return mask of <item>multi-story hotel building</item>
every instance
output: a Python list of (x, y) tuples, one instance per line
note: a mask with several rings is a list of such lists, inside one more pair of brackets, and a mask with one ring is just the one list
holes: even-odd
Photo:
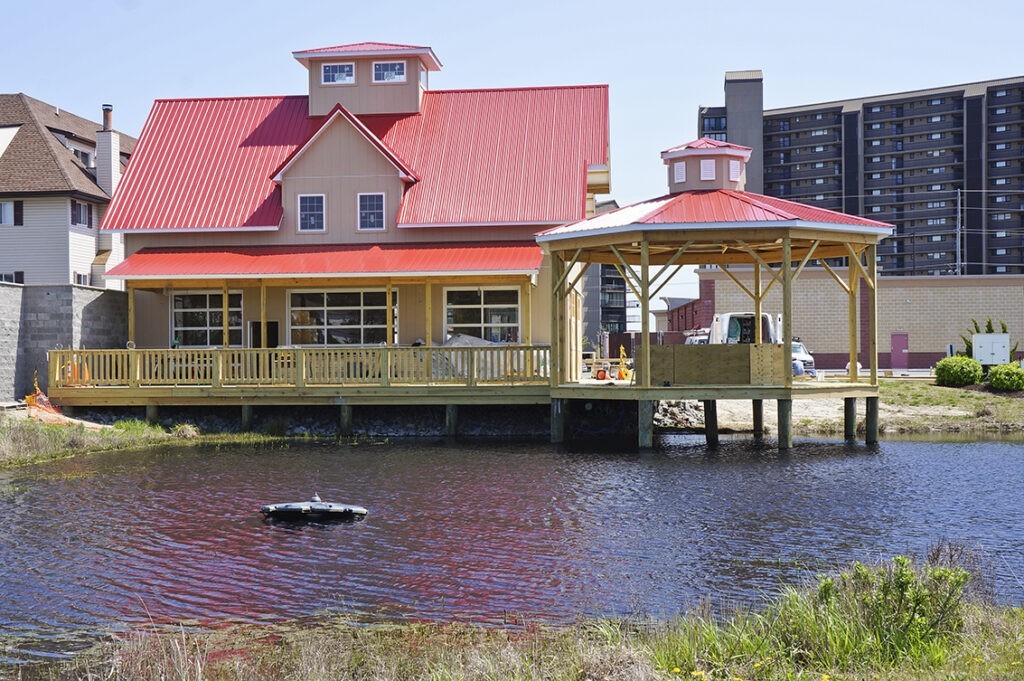
[(763, 77), (760, 70), (727, 72), (725, 76), (725, 107), (700, 107), (697, 134), (754, 148), (747, 171), (747, 188), (751, 191), (784, 198), (895, 224), (895, 234), (879, 246), (879, 267), (887, 275), (1024, 274), (1024, 80), (1024, 76), (768, 110), (763, 110)]

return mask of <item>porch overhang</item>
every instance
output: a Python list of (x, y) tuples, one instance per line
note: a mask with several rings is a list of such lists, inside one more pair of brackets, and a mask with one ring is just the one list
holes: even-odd
[(543, 256), (543, 250), (533, 241), (515, 242), (404, 244), (400, 245), (356, 244), (301, 246), (207, 247), (183, 248), (145, 248), (131, 255), (107, 273), (109, 279), (138, 281), (179, 279), (224, 281), (261, 279), (405, 277), (409, 278), (471, 276), (532, 276), (538, 274)]

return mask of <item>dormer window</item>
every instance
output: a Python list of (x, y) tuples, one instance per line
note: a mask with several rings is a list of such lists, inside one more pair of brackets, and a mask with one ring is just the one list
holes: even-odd
[(405, 61), (396, 61), (392, 62), (373, 62), (373, 83), (402, 83), (406, 82), (406, 65)]
[(739, 181), (741, 174), (742, 169), (740, 160), (730, 159), (729, 162), (729, 179), (734, 182)]
[(322, 84), (327, 85), (348, 85), (355, 84), (355, 72), (354, 63), (349, 62), (347, 63), (337, 63), (323, 64), (321, 69), (322, 75)]
[(674, 183), (686, 183), (686, 169), (685, 162), (680, 161), (673, 164), (674, 176)]
[(298, 195), (298, 231), (303, 232), (320, 232), (325, 231), (325, 196), (321, 194), (314, 195)]
[(358, 196), (358, 229), (378, 231), (385, 229), (384, 218), (384, 193), (360, 193)]
[(716, 176), (715, 169), (715, 159), (700, 159), (700, 179), (703, 181), (707, 181), (714, 180)]

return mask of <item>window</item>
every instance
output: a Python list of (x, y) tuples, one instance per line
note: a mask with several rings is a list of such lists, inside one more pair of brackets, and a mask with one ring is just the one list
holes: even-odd
[(817, 194), (814, 196), (814, 200), (819, 201), (823, 201), (826, 197), (822, 194)]
[(933, 184), (935, 185), (930, 185), (928, 189), (930, 191), (941, 191), (942, 189), (942, 185), (940, 184)]
[(881, 129), (882, 125), (881, 123), (874, 123), (870, 126), (872, 130), (877, 130)]
[(994, 236), (997, 238), (1004, 238), (1008, 235), (1006, 231), (997, 231)]
[(993, 198), (994, 202), (999, 203), (1005, 203), (1009, 201), (1009, 197), (1008, 197), (1004, 195), (998, 195)]
[(811, 132), (811, 136), (823, 136), (828, 134), (828, 131), (825, 129), (816, 129)]
[(520, 338), (519, 317), (519, 288), (451, 288), (445, 289), (446, 315), (448, 332), (454, 334), (459, 333), (495, 342), (518, 343)]
[(1012, 215), (1009, 213), (995, 213), (990, 217), (994, 221), (1006, 221), (1012, 219)]
[[(221, 292), (194, 291), (174, 294), (172, 300), (172, 345), (183, 347), (206, 347), (223, 345), (223, 296)], [(229, 344), (238, 347), (242, 346), (242, 296), (240, 292), (228, 292), (228, 322)]]
[(945, 167), (933, 167), (928, 170), (929, 173), (934, 174), (940, 174), (945, 172), (946, 171)]
[(87, 286), (91, 285), (91, 278), (90, 274), (86, 273), (74, 272), (74, 284), (82, 286)]
[(943, 137), (942, 133), (933, 133), (929, 135), (929, 139), (935, 140), (940, 139)]
[(406, 63), (403, 61), (395, 62), (374, 62), (373, 67), (373, 83), (404, 83), (406, 80)]
[(703, 181), (707, 181), (714, 180), (716, 176), (715, 171), (715, 159), (700, 159), (700, 179)]
[(1006, 266), (998, 266), (996, 267), (995, 268), (995, 272), (1000, 273), (1005, 273), (1007, 270)]
[(813, 168), (823, 168), (825, 167), (825, 163), (823, 162), (817, 162), (813, 164)]
[(1008, 109), (1006, 108), (997, 108), (994, 113), (997, 115), (1002, 115), (1008, 113)]
[(73, 153), (81, 162), (86, 168), (94, 168), (94, 156), (90, 151), (79, 149), (72, 149)]
[(882, 195), (882, 190), (880, 189), (876, 189), (872, 190), (871, 195), (876, 196), (878, 196)]
[(995, 255), (999, 256), (1003, 255), (1007, 255), (1007, 249), (1003, 248), (999, 248), (995, 249)]
[[(382, 344), (387, 341), (387, 292), (380, 289), (361, 290), (353, 289), (319, 291), (291, 291), (289, 297), (290, 342), (294, 345), (353, 345)], [(398, 300), (397, 291), (392, 291), (392, 309), (393, 335), (391, 342), (396, 342), (398, 325)]]
[(322, 74), (322, 84), (327, 85), (347, 85), (355, 83), (355, 76), (354, 63), (338, 63), (334, 64), (323, 64), (321, 72)]
[(729, 181), (739, 181), (741, 173), (741, 163), (739, 160), (731, 159), (729, 161)]
[(934, 123), (941, 122), (944, 118), (940, 115), (936, 116), (934, 116), (930, 117), (929, 122)]
[(946, 225), (946, 218), (931, 218), (927, 220), (927, 224), (932, 226), (937, 225)]
[(71, 224), (74, 226), (81, 226), (92, 227), (92, 205), (83, 203), (71, 199)]
[(825, 116), (821, 113), (817, 113), (814, 117), (815, 120), (822, 120), (824, 117)]
[(686, 183), (686, 169), (685, 162), (681, 161), (677, 162), (673, 165), (674, 181), (676, 183)]
[(19, 226), (23, 224), (23, 201), (0, 201), (0, 225), (5, 226)]
[(826, 151), (824, 146), (815, 146), (813, 150), (813, 151), (818, 153)]
[(13, 271), (15, 272), (0, 273), (0, 282), (23, 284), (24, 282), (24, 271)]
[(882, 145), (882, 141), (877, 139), (871, 141), (871, 146), (880, 146)]
[(881, 162), (883, 157), (879, 156), (874, 156), (870, 158), (870, 162), (874, 163), (878, 163)]
[(874, 213), (881, 212), (883, 210), (881, 206), (872, 206), (871, 208), (871, 212), (876, 212)]
[(1009, 164), (1008, 161), (1002, 160), (994, 162), (994, 166), (995, 168), (999, 168), (1008, 167)]
[(298, 231), (325, 231), (325, 195), (298, 195)]
[(824, 178), (817, 178), (813, 181), (815, 185), (819, 185), (824, 184), (825, 181)]
[(946, 201), (935, 201), (931, 202), (928, 202), (926, 205), (927, 208), (941, 208), (946, 207), (947, 204)]
[(995, 127), (995, 132), (999, 133), (1002, 132), (1006, 132), (1008, 128), (1007, 127), (1006, 125), (1000, 125)]
[(933, 99), (929, 101), (929, 105), (931, 106), (935, 106), (940, 105), (943, 103), (943, 99)]
[(1007, 143), (997, 143), (994, 147), (995, 150), (1006, 150), (1010, 148), (1010, 145)]
[(941, 242), (943, 238), (942, 235), (934, 235), (932, 236), (931, 237), (931, 241), (934, 242)]
[(942, 252), (934, 252), (928, 254), (928, 258), (939, 260), (937, 259), (942, 259), (946, 254)]
[(994, 96), (999, 97), (1003, 97), (1007, 95), (1007, 91), (1005, 90), (999, 90), (994, 93)]
[(932, 157), (939, 157), (945, 153), (945, 150), (930, 150), (927, 154), (927, 156)]
[(994, 184), (997, 185), (1005, 185), (1009, 183), (1009, 180), (1006, 178), (998, 178), (994, 180)]
[(869, 109), (871, 113), (879, 113), (883, 110), (881, 106), (873, 106)]
[(384, 213), (384, 193), (358, 194), (358, 230), (385, 230)]

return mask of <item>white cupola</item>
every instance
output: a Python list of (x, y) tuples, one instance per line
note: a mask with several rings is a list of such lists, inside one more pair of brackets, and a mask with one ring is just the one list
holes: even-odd
[(668, 169), (669, 193), (674, 194), (686, 191), (698, 191), (726, 189), (744, 191), (746, 175), (746, 165), (751, 155), (752, 148), (707, 138), (702, 138), (664, 151), (660, 154)]

